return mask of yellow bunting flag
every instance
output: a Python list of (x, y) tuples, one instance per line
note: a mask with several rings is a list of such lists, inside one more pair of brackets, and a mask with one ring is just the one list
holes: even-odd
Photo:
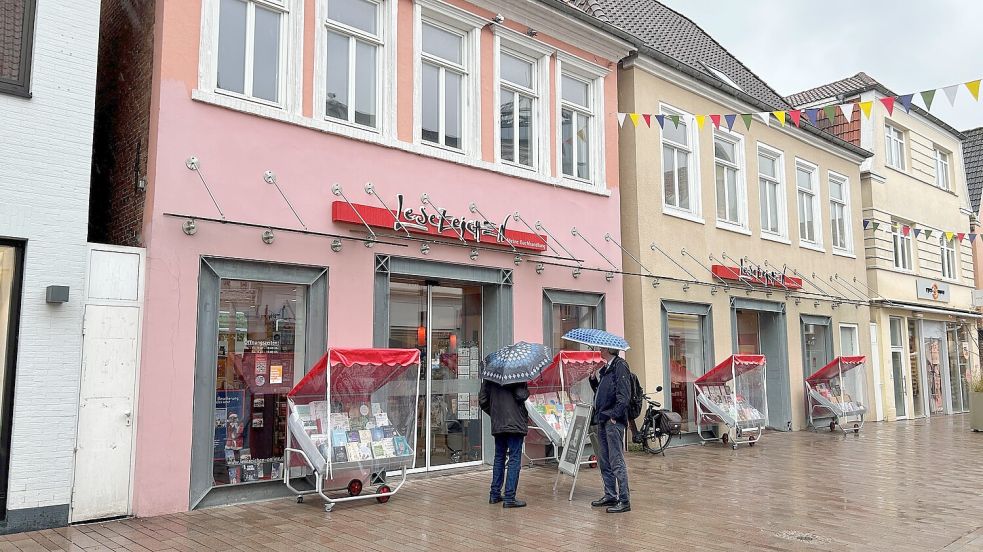
[(696, 115), (696, 120), (698, 127), (698, 129), (702, 130), (705, 124), (706, 119), (706, 115)]
[(778, 119), (782, 126), (785, 126), (786, 122), (786, 112), (784, 111), (774, 111), (773, 113), (777, 119)]
[(859, 102), (859, 105), (866, 118), (870, 119), (873, 103), (873, 101), (867, 101), (865, 102)]
[(951, 241), (953, 238), (955, 234), (956, 233), (950, 232), (945, 232), (945, 236), (947, 241)]
[(639, 121), (639, 114), (637, 113), (630, 113), (629, 116), (635, 128), (636, 127), (637, 128)]
[(978, 79), (973, 81), (967, 82), (965, 84), (967, 88), (970, 92), (975, 100), (979, 101), (979, 94), (981, 82), (982, 80)]

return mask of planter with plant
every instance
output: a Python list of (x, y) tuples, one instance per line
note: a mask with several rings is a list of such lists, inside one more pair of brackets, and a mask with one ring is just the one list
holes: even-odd
[(983, 431), (983, 374), (976, 374), (973, 379), (970, 390), (969, 404), (970, 408), (970, 426), (973, 431)]

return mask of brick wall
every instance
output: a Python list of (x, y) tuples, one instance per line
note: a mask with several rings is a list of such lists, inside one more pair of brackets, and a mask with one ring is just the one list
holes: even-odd
[(149, 123), (153, 61), (154, 17), (154, 0), (103, 0), (100, 28), (99, 64), (97, 85), (89, 230), (89, 241), (131, 246), (142, 246), (145, 194), (137, 185), (147, 174)]
[[(858, 106), (854, 111), (851, 121), (848, 122), (844, 116), (838, 112), (835, 119), (831, 125), (828, 118), (821, 116), (817, 122), (819, 129), (832, 134), (856, 146), (861, 146), (861, 121), (862, 113)], [(859, 98), (853, 98), (842, 101), (842, 103), (859, 101)]]
[[(0, 94), (0, 236), (26, 241), (11, 445), (7, 520), (32, 516), (41, 524), (50, 519), (67, 519), (71, 490), (81, 358), (81, 333), (86, 262), (86, 237), (99, 22), (99, 7), (93, 2), (40, 1), (37, 6), (31, 85), (32, 99)], [(47, 285), (69, 285), (71, 298), (67, 304), (48, 305), (44, 298)]]

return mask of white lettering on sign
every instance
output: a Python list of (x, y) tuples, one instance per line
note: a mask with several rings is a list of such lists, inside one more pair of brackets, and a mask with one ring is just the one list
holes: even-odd
[(423, 232), (430, 232), (433, 228), (439, 235), (448, 230), (454, 230), (465, 236), (465, 240), (469, 237), (474, 241), (481, 241), (481, 236), (489, 236), (494, 238), (500, 243), (507, 243), (508, 241), (505, 236), (509, 216), (508, 215), (499, 227), (490, 222), (462, 217), (449, 216), (446, 209), (430, 210), (425, 206), (421, 206), (417, 209), (406, 207), (403, 194), (397, 194), (397, 218), (394, 222), (393, 228), (396, 232), (405, 229), (413, 229)]

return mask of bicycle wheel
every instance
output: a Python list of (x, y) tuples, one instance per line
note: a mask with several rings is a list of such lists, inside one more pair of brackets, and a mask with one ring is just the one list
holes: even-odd
[(653, 430), (647, 431), (642, 437), (643, 442), (642, 443), (643, 449), (651, 454), (658, 454), (663, 452), (671, 440), (671, 434), (661, 433), (657, 433)]

